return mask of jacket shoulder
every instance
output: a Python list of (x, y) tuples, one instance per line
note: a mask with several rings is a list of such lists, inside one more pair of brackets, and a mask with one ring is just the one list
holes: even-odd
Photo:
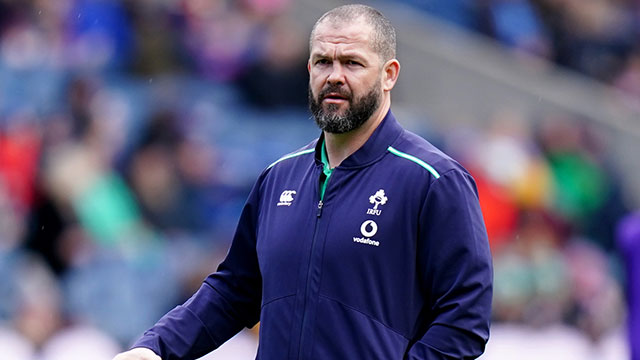
[(467, 170), (455, 160), (425, 139), (405, 129), (399, 138), (387, 149), (389, 153), (402, 160), (405, 164), (404, 166), (417, 168), (420, 171), (425, 171), (435, 180), (439, 179), (445, 173), (455, 170), (468, 174)]
[(304, 156), (313, 155), (315, 151), (315, 147), (318, 140), (316, 139), (306, 145), (287, 154), (282, 156), (278, 159), (267, 166), (263, 173), (268, 171), (273, 168), (277, 166), (282, 166), (286, 164), (291, 165), (291, 159), (295, 159), (300, 160), (299, 158)]

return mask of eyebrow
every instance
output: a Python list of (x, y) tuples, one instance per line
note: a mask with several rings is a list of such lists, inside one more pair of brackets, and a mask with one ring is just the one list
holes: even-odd
[[(338, 60), (356, 60), (360, 62), (366, 63), (368, 64), (369, 63), (364, 56), (362, 56), (356, 53), (347, 53), (337, 56)], [(311, 55), (311, 59), (313, 60), (322, 59), (333, 59), (333, 56), (325, 53), (321, 53), (320, 52), (316, 53), (312, 53)]]

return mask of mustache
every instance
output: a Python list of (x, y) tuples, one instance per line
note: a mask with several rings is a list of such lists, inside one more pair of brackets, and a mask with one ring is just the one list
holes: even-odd
[(352, 96), (351, 92), (345, 89), (340, 85), (336, 84), (328, 84), (318, 95), (318, 99), (321, 100), (325, 98), (328, 94), (332, 93), (337, 94), (344, 97), (345, 99), (350, 100)]

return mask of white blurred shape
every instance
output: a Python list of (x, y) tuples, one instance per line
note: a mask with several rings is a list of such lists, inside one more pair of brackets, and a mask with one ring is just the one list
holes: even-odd
[(122, 350), (118, 344), (111, 338), (99, 330), (86, 326), (75, 326), (63, 330), (59, 332), (44, 345), (40, 359), (43, 360), (84, 360), (88, 359), (97, 360), (111, 360), (116, 354)]
[(256, 356), (258, 345), (257, 339), (249, 330), (245, 329), (229, 340), (213, 352), (197, 360), (219, 360), (242, 359), (254, 359)]
[(551, 359), (574, 360), (620, 360), (629, 358), (628, 348), (622, 331), (613, 332), (599, 343), (591, 343), (584, 334), (573, 328), (561, 324), (539, 329), (516, 325), (497, 324), (492, 326), (490, 339), (485, 352), (479, 359), (484, 360), (528, 360)]
[(630, 348), (627, 339), (627, 335), (623, 327), (612, 332), (607, 336), (597, 345), (595, 350), (599, 356), (600, 359), (607, 360), (632, 359), (631, 358)]
[(0, 350), (0, 360), (32, 360), (34, 352), (33, 345), (27, 341), (24, 337), (10, 328), (7, 328), (0, 325)]

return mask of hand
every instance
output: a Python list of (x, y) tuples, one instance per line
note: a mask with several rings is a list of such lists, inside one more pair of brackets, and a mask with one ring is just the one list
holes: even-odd
[(159, 356), (149, 349), (145, 348), (135, 348), (128, 351), (119, 354), (115, 356), (113, 360), (163, 360)]

